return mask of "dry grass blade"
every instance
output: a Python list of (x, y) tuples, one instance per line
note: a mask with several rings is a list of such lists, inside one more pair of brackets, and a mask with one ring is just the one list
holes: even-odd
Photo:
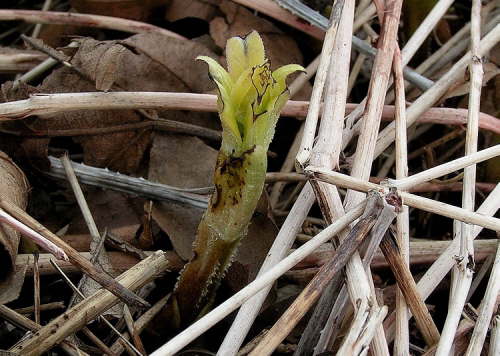
[(388, 261), (390, 267), (396, 278), (399, 289), (405, 297), (406, 303), (414, 315), (418, 328), (422, 334), (428, 346), (432, 346), (438, 342), (440, 337), (439, 332), (427, 308), (418, 292), (417, 287), (407, 264), (401, 256), (398, 244), (391, 233), (387, 233), (382, 240), (380, 247), (385, 256)]
[(79, 254), (78, 252), (41, 224), (21, 209), (11, 203), (4, 201), (0, 201), (0, 206), (17, 219), (37, 231), (48, 240), (64, 251), (70, 261), (97, 282), (130, 305), (142, 307), (149, 305), (143, 299), (137, 296), (105, 273), (99, 270), (86, 259)]
[[(405, 192), (399, 192), (404, 204), (413, 207), (454, 219), (488, 228), (494, 231), (500, 231), (500, 219), (495, 218), (468, 211), (451, 205)], [(361, 192), (367, 192), (371, 190), (382, 192), (386, 191), (387, 187), (368, 182), (349, 176), (339, 173), (318, 168), (308, 167), (306, 171), (314, 174), (314, 177), (322, 181), (337, 185), (343, 187)]]
[(308, 110), (301, 142), (297, 155), (296, 160), (298, 166), (304, 167), (309, 160), (311, 155), (321, 106), (321, 101), (324, 89), (327, 79), (328, 72), (331, 66), (332, 51), (334, 47), (338, 29), (344, 12), (345, 3), (343, 0), (336, 2), (332, 10), (331, 21), (330, 25), (326, 33), (323, 45), (319, 64), (315, 79), (310, 101), (310, 105)]
[[(284, 258), (290, 249), (296, 236), (309, 212), (310, 209), (314, 202), (314, 194), (311, 186), (308, 182), (302, 190), (286, 219), (268, 253), (268, 256), (262, 265), (259, 271), (257, 278), (261, 276)], [(253, 322), (257, 316), (272, 286), (268, 285), (242, 305), (219, 350), (220, 353), (237, 349), (241, 346)]]
[[(118, 300), (116, 296), (106, 290), (102, 289), (53, 320), (48, 324), (40, 329), (37, 334), (20, 342), (10, 351), (21, 353), (24, 355), (40, 355), (61, 341), (66, 337), (81, 328), (94, 319), (103, 312), (115, 304)], [(142, 286), (154, 278), (160, 273), (168, 268), (168, 262), (163, 252), (156, 252), (120, 276), (118, 280), (124, 287), (134, 290)]]
[(167, 343), (150, 355), (154, 356), (167, 355), (172, 355), (181, 350), (181, 349), (237, 308), (247, 300), (274, 281), (305, 257), (311, 253), (323, 243), (339, 233), (348, 225), (363, 213), (365, 205), (364, 201), (347, 213), (320, 233), (312, 240), (306, 243), (302, 246), (266, 272), (261, 275), (237, 293), (216, 308), (194, 323)]
[(145, 23), (121, 18), (88, 14), (43, 11), (17, 10), (0, 10), (0, 21), (8, 21), (21, 20), (32, 23), (47, 24), (60, 24), (78, 26), (95, 27), (115, 30), (133, 33), (148, 33), (152, 32), (180, 39), (185, 38), (175, 33), (159, 27)]
[(250, 356), (265, 355), (270, 355), (281, 342), (296, 325), (316, 301), (327, 285), (344, 266), (353, 253), (354, 253), (375, 224), (382, 208), (382, 203), (375, 204), (371, 201), (381, 200), (380, 196), (374, 195), (367, 199), (367, 210), (338, 247), (335, 254), (329, 262), (323, 265), (311, 282), (303, 290), (287, 310), (274, 325), (251, 353)]
[[(146, 109), (150, 108), (174, 110), (188, 110), (206, 112), (217, 112), (216, 95), (206, 94), (157, 92), (112, 92), (104, 93), (91, 93), (75, 93), (41, 94), (33, 95), (29, 99), (10, 102), (0, 104), (0, 121), (16, 120), (35, 115), (55, 114), (80, 110), (135, 109)], [(417, 121), (423, 123), (436, 123), (448, 125), (461, 125), (467, 122), (467, 110), (463, 109), (443, 108), (428, 108), (418, 117)], [(288, 101), (282, 112), (282, 116), (289, 117), (306, 117), (309, 106), (309, 101)], [(490, 115), (480, 113), (480, 127), (500, 134), (500, 120)], [(220, 137), (213, 132), (201, 133), (191, 126), (184, 126), (172, 129), (182, 132), (191, 132), (195, 131), (197, 135), (214, 139)], [(382, 113), (383, 120), (394, 120), (394, 107), (386, 104)], [(146, 127), (151, 124), (138, 123), (124, 128), (112, 127), (110, 131), (128, 130)], [(345, 108), (346, 114), (353, 112), (359, 105), (348, 103)], [(88, 130), (89, 134), (106, 133), (106, 129), (102, 128), (96, 131)], [(81, 134), (81, 131), (66, 131), (66, 135)], [(161, 127), (162, 123), (160, 120), (156, 125)]]
[[(11, 323), (25, 330), (35, 332), (42, 328), (42, 326), (25, 317), (4, 305), (0, 305), (0, 315), (3, 319), (7, 320)], [(81, 350), (72, 342), (68, 340), (63, 340), (60, 345), (63, 350), (69, 355), (74, 356), (87, 356), (88, 354)]]
[[(395, 151), (396, 171), (396, 178), (401, 179), (408, 176), (408, 167), (406, 122), (404, 80), (402, 70), (403, 67), (402, 56), (398, 46), (395, 51), (393, 65), (395, 93), (396, 98), (395, 107), (396, 143)], [(408, 310), (406, 302), (400, 288), (396, 292), (396, 338), (394, 344), (394, 355), (404, 355), (408, 353), (409, 339), (408, 316)], [(405, 265), (409, 266), (409, 210), (407, 206), (403, 206), (398, 214), (396, 222), (396, 237), (399, 248), (400, 257), (404, 260)]]
[[(472, 281), (474, 262), (474, 252), (472, 232), (473, 227), (467, 223), (454, 224), (455, 232), (455, 238), (460, 240), (460, 249), (453, 275), (448, 312), (442, 332), (442, 337), (436, 351), (436, 356), (443, 356), (449, 354), (465, 303)], [(465, 150), (465, 157), (477, 152), (478, 138), (478, 117), (480, 110), (481, 91), (483, 74), (480, 49), (481, 31), (481, 1), (473, 0), (471, 14), (471, 53), (470, 74), (471, 72), (469, 99), (467, 130)], [(464, 168), (462, 207), (470, 211), (474, 211), (475, 194), (476, 168), (475, 164)], [(476, 351), (480, 349), (477, 344)]]

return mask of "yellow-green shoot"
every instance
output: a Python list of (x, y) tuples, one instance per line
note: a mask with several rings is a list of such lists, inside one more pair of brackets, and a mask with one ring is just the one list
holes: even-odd
[(210, 77), (216, 84), (218, 91), (218, 109), (223, 129), (221, 148), (218, 155), (214, 176), (215, 191), (211, 197), (208, 208), (202, 218), (193, 247), (193, 257), (182, 271), (172, 297), (171, 307), (176, 317), (176, 325), (186, 325), (204, 313), (210, 306), (216, 290), (232, 260), (241, 239), (246, 235), (249, 224), (263, 189), (267, 167), (267, 151), (274, 134), (276, 124), (281, 110), (289, 97), (286, 79), (292, 72), (305, 70), (300, 65), (290, 64), (271, 71), (269, 61), (266, 57), (262, 40), (258, 33), (254, 31), (244, 38), (236, 37), (229, 39), (226, 46), (227, 71), (216, 61), (210, 57), (202, 56), (196, 58), (208, 64)]

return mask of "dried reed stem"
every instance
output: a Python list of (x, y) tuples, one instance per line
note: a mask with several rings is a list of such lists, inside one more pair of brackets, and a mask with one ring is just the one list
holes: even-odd
[(402, 56), (402, 67), (406, 66), (417, 51), (428, 36), (429, 34), (443, 17), (447, 11), (449, 7), (453, 4), (454, 0), (439, 0), (434, 6), (427, 16), (420, 24), (416, 31), (412, 35), (404, 47), (401, 52)]
[(356, 250), (375, 224), (382, 208), (382, 204), (370, 204), (370, 199), (381, 199), (380, 196), (375, 195), (368, 199), (367, 207), (364, 214), (349, 233), (347, 237), (341, 242), (332, 259), (326, 264), (321, 269), (269, 331), (250, 354), (250, 356), (270, 355), (288, 334), (297, 324), (315, 302), (331, 280), (345, 265), (350, 257)]
[[(500, 231), (500, 219), (482, 215), (478, 213), (471, 212), (464, 209), (430, 199), (422, 197), (406, 192), (399, 192), (404, 204), (416, 208), (433, 213), (490, 229), (494, 231)], [(355, 177), (349, 176), (343, 174), (314, 167), (307, 167), (305, 170), (319, 180), (361, 192), (366, 192), (372, 190), (383, 192), (387, 190), (387, 187), (364, 181)]]
[(497, 307), (497, 300), (500, 290), (500, 244), (496, 250), (495, 261), (490, 276), (487, 287), (480, 305), (478, 309), (478, 316), (470, 342), (465, 355), (468, 356), (479, 355), (481, 352), (491, 320), (493, 316), (495, 307)]
[(337, 352), (338, 355), (367, 355), (369, 345), (375, 333), (377, 327), (384, 319), (387, 313), (387, 307), (377, 308), (368, 305), (366, 301), (360, 305), (357, 310), (353, 321), (349, 329), (349, 333), (344, 339), (343, 343)]
[(132, 33), (157, 33), (169, 37), (180, 39), (185, 39), (184, 37), (162, 28), (146, 23), (121, 18), (89, 14), (71, 13), (46, 11), (16, 10), (0, 10), (0, 21), (8, 21), (21, 20), (29, 23), (52, 24), (59, 24), (77, 26), (95, 27)]
[(406, 189), (442, 176), (481, 162), (495, 157), (500, 156), (500, 144), (485, 149), (451, 161), (410, 176), (406, 178), (392, 180), (394, 179), (388, 179), (389, 184), (399, 189)]
[[(311, 186), (308, 182), (302, 190), (286, 219), (269, 251), (265, 260), (262, 265), (256, 278), (256, 281), (283, 259), (289, 251), (295, 239), (296, 235), (300, 230), (304, 221), (308, 214), (311, 207), (314, 202), (314, 194)], [(258, 314), (272, 286), (271, 284), (264, 287), (247, 301), (242, 305), (231, 327), (225, 337), (223, 342), (220, 347), (218, 353), (222, 355), (236, 351), (242, 344), (250, 328)]]
[[(14, 325), (22, 329), (29, 331), (36, 332), (43, 327), (22, 315), (4, 305), (0, 305), (0, 316)], [(74, 356), (88, 356), (88, 354), (78, 348), (72, 341), (68, 340), (63, 340), (60, 344), (61, 348), (69, 355)]]
[(496, 315), (493, 319), (492, 324), (492, 328), (490, 340), (490, 344), (488, 356), (494, 356), (500, 354), (500, 315)]
[[(354, 14), (354, 3), (350, 1), (344, 5), (344, 13), (341, 19), (330, 62), (325, 98), (324, 109), (316, 143), (310, 157), (311, 162), (329, 168), (337, 168), (341, 149), (341, 138), (347, 98), (349, 69), (351, 50)], [(321, 297), (317, 304), (313, 315), (298, 345), (297, 353), (308, 354), (313, 350), (304, 350), (305, 346), (309, 344), (314, 345), (320, 332), (319, 328), (323, 328), (328, 312), (333, 302), (336, 291), (335, 285), (339, 283), (339, 279), (329, 283), (321, 292)], [(321, 183), (315, 182), (313, 186), (323, 215), (328, 223), (334, 222), (335, 218), (344, 214), (339, 194), (335, 187)]]
[[(449, 272), (451, 268), (455, 265), (456, 261), (454, 257), (459, 253), (459, 240), (453, 239), (447, 248), (423, 275), (417, 284), (418, 289), (423, 299), (427, 299), (432, 292), (439, 284)], [(484, 216), (491, 216), (495, 214), (498, 209), (500, 209), (500, 183), (495, 188), (484, 201), (482, 205), (478, 208), (476, 212)], [(392, 323), (394, 319), (393, 315), (388, 317), (387, 327), (389, 338), (393, 335), (394, 331), (392, 328)], [(483, 228), (477, 225), (473, 231), (473, 238), (477, 237)]]
[(1, 205), (6, 202), (0, 201), (0, 205), (4, 209), (0, 209), (0, 221), (9, 225), (13, 228), (18, 231), (37, 245), (49, 252), (53, 255), (58, 259), (67, 261), (68, 257), (65, 252), (65, 251), (33, 229), (14, 217), (4, 210), (5, 208)]
[(35, 53), (31, 51), (18, 51), (11, 53), (4, 53), (0, 54), (0, 73), (23, 72), (31, 69), (42, 61), (46, 59), (45, 55), (39, 53)]
[[(420, 238), (410, 242), (410, 262), (412, 266), (419, 265), (431, 264), (445, 252), (452, 242), (450, 241), (442, 241), (430, 240), (420, 241)], [(306, 269), (312, 269), (325, 263), (329, 260), (334, 250), (326, 249), (312, 254), (306, 258), (292, 269), (299, 271)], [(482, 239), (473, 241), (476, 254), (476, 258), (478, 262), (483, 262), (490, 256), (495, 256), (498, 244), (496, 240)], [(388, 268), (388, 264), (380, 250), (376, 250), (370, 265), (372, 269)], [(289, 273), (294, 274), (293, 271)]]
[(40, 277), (38, 261), (39, 259), (38, 253), (34, 254), (33, 268), (34, 274), (33, 272), (34, 288), (34, 315), (35, 323), (40, 324)]
[[(472, 281), (474, 265), (474, 251), (471, 225), (462, 223), (457, 228), (455, 239), (460, 239), (460, 250), (457, 259), (455, 284), (452, 283), (448, 313), (436, 353), (437, 356), (443, 356), (449, 354)], [(478, 118), (480, 110), (480, 101), (483, 73), (480, 55), (481, 25), (481, 1), (473, 0), (471, 14), (471, 57), (470, 70), (471, 74), (469, 98), (468, 117), (465, 151), (465, 157), (477, 152), (478, 134)], [(474, 211), (476, 171), (476, 164), (465, 167), (464, 172), (462, 199), (462, 208), (470, 211)]]
[[(395, 276), (399, 289), (404, 297), (406, 302), (404, 306), (408, 305), (414, 316), (419, 330), (428, 346), (432, 346), (438, 343), (440, 336), (437, 328), (423, 300), (419, 294), (414, 280), (408, 266), (401, 256), (397, 241), (388, 232), (382, 240), (380, 247), (386, 258), (392, 271)], [(409, 354), (408, 345), (399, 345), (398, 354)], [(407, 317), (407, 312), (403, 315)], [(407, 324), (408, 319), (404, 320)], [(396, 309), (396, 318), (398, 313)]]
[[(42, 116), (80, 110), (137, 109), (150, 109), (187, 110), (207, 112), (217, 112), (216, 96), (207, 94), (155, 92), (92, 92), (90, 93), (74, 93), (40, 94), (33, 95), (28, 99), (4, 103), (0, 103), (0, 121), (20, 119), (33, 115)], [(417, 121), (423, 123), (427, 122), (451, 125), (462, 125), (467, 122), (467, 110), (463, 109), (441, 108), (431, 108), (420, 115)], [(309, 107), (309, 101), (293, 101), (289, 100), (282, 111), (282, 116), (297, 117), (306, 117)], [(490, 115), (481, 113), (480, 122), (480, 127), (500, 134), (500, 120)], [(386, 120), (394, 120), (394, 106), (385, 105), (382, 116)], [(352, 113), (359, 104), (347, 103), (346, 108), (346, 114)]]
[[(404, 81), (402, 70), (403, 66), (400, 49), (396, 48), (394, 56), (393, 68), (394, 74), (395, 95), (396, 97), (395, 108), (396, 143), (395, 147), (396, 179), (401, 179), (408, 176), (407, 141), (406, 125)], [(408, 355), (409, 348), (408, 309), (403, 295), (399, 286), (396, 292), (396, 336), (394, 344), (394, 355)], [(396, 232), (397, 243), (401, 257), (405, 262), (408, 267), (409, 263), (409, 210), (407, 206), (403, 206), (396, 218)]]
[[(429, 89), (426, 91), (408, 107), (406, 112), (407, 116), (407, 125), (410, 126), (416, 121), (417, 117), (427, 110), (439, 100), (451, 86), (463, 77), (465, 69), (470, 62), (471, 54), (469, 51), (445, 74)], [(377, 140), (377, 144), (375, 150), (375, 157), (377, 157), (393, 142), (395, 135), (395, 123), (389, 123), (380, 133)], [(498, 24), (480, 41), (479, 56), (483, 55), (496, 45), (500, 40), (500, 24)]]
[(27, 225), (34, 230), (38, 231), (42, 236), (64, 251), (68, 259), (83, 272), (88, 275), (102, 286), (117, 296), (125, 302), (130, 305), (142, 307), (148, 305), (148, 303), (124, 287), (115, 280), (101, 270), (98, 269), (69, 245), (25, 212), (25, 211), (10, 203), (5, 201), (0, 201), (0, 206), (17, 219)]
[(314, 83), (304, 128), (304, 132), (299, 150), (296, 159), (298, 166), (304, 167), (309, 159), (312, 151), (321, 105), (321, 101), (331, 62), (332, 54), (334, 47), (339, 25), (343, 15), (345, 3), (344, 0), (339, 0), (333, 6), (330, 25), (326, 33), (320, 57), (320, 60)]
[(364, 210), (365, 201), (350, 211), (320, 233), (313, 239), (305, 244), (261, 275), (237, 293), (190, 326), (167, 343), (151, 354), (151, 356), (169, 355), (173, 355), (230, 313), (236, 309), (248, 299), (273, 282), (305, 257), (311, 253), (323, 243), (327, 241), (344, 229), (349, 224), (360, 216)]
[[(40, 329), (37, 334), (17, 344), (11, 351), (21, 353), (24, 355), (39, 355), (48, 350), (69, 335), (78, 330), (103, 312), (111, 307), (118, 302), (118, 298), (106, 290), (101, 289), (72, 308), (53, 320), (48, 324)], [(161, 272), (168, 268), (168, 262), (163, 252), (156, 252), (117, 278), (123, 286), (134, 290), (139, 288), (153, 279)]]

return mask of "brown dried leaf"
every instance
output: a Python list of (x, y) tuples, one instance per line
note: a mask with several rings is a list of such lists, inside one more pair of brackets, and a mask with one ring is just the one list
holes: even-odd
[[(150, 180), (182, 188), (197, 188), (211, 186), (213, 173), (218, 152), (195, 137), (180, 135), (157, 134), (154, 139), (150, 154), (150, 160), (148, 176)], [(192, 256), (192, 245), (203, 210), (169, 202), (155, 202), (153, 208), (153, 218), (164, 231), (168, 234), (176, 252), (182, 258), (186, 260)]]
[[(22, 285), (24, 278), (24, 271), (15, 269), (15, 262), (18, 250), (20, 234), (7, 224), (0, 223), (0, 259), (1, 263), (0, 272), (0, 301), (7, 302), (8, 299), (15, 299)], [(0, 199), (14, 204), (20, 208), (25, 209), (27, 204), (29, 185), (27, 180), (22, 170), (4, 153), (0, 151)]]
[[(186, 90), (201, 93), (214, 89), (214, 87), (207, 74), (206, 64), (195, 60), (197, 56), (202, 55), (209, 56), (217, 59), (218, 56), (201, 43), (195, 41), (183, 40), (171, 38), (156, 34), (139, 34), (122, 41), (125, 45), (129, 46), (141, 55), (144, 55), (152, 61), (158, 63), (186, 87), (181, 90)], [(157, 91), (181, 91), (180, 88), (172, 88), (163, 86), (164, 89), (158, 88)], [(159, 85), (162, 85), (157, 80), (153, 80)], [(125, 87), (130, 90), (130, 84)]]
[(165, 1), (163, 0), (71, 0), (71, 4), (78, 12), (117, 17), (141, 21), (147, 20), (152, 14), (155, 8), (164, 5)]
[[(151, 34), (140, 34), (123, 41), (98, 41), (91, 39), (79, 39), (80, 47), (71, 60), (72, 64), (92, 81), (86, 80), (68, 68), (64, 67), (56, 70), (49, 75), (38, 89), (42, 92), (56, 93), (71, 92), (89, 92), (97, 89), (108, 90), (114, 82), (117, 90), (141, 91), (204, 92), (214, 88), (207, 75), (205, 65), (194, 60), (197, 55), (216, 56), (202, 44), (193, 41), (173, 39)], [(144, 153), (150, 144), (150, 130), (90, 136), (78, 136), (73, 139), (81, 144), (84, 154), (84, 163), (100, 167), (105, 167), (125, 173), (136, 173)], [(131, 110), (100, 111), (77, 111), (36, 119), (25, 120), (21, 123), (13, 123), (22, 131), (48, 133), (55, 130), (97, 128), (136, 122), (146, 119), (139, 112)], [(205, 113), (184, 113), (165, 111), (160, 113), (163, 118), (184, 121), (217, 129), (218, 122)], [(14, 95), (8, 92), (4, 96), (11, 100)], [(39, 150), (41, 158), (45, 158), (44, 150)], [(21, 99), (17, 93), (16, 99)]]
[(167, 7), (165, 17), (168, 21), (172, 22), (186, 18), (198, 18), (206, 21), (210, 21), (215, 16), (217, 9), (217, 2), (213, 1), (205, 0), (172, 0)]

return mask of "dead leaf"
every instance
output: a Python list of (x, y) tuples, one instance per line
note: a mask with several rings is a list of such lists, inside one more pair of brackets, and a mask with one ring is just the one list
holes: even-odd
[[(13, 298), (19, 291), (24, 279), (24, 272), (16, 270), (15, 263), (18, 251), (20, 234), (7, 224), (0, 223), (0, 259), (1, 263), (0, 272), (0, 293), (2, 300)], [(24, 210), (27, 205), (29, 186), (28, 182), (23, 172), (4, 152), (0, 152), (0, 199), (11, 203)]]
[[(197, 188), (211, 186), (213, 173), (218, 152), (195, 137), (180, 135), (157, 134), (154, 139), (150, 154), (150, 160), (148, 176), (150, 180), (181, 188)], [(171, 202), (154, 202), (152, 217), (164, 231), (168, 234), (176, 252), (183, 259), (188, 260), (192, 254), (192, 245), (203, 210)]]
[[(207, 75), (205, 65), (194, 60), (197, 55), (217, 56), (202, 44), (193, 41), (173, 39), (151, 34), (140, 34), (123, 41), (98, 41), (91, 39), (78, 39), (81, 45), (70, 61), (89, 81), (64, 66), (52, 72), (37, 89), (41, 92), (57, 93), (70, 92), (89, 92), (97, 89), (106, 90), (112, 87), (120, 90), (139, 91), (206, 92), (214, 88)], [(136, 173), (145, 152), (150, 144), (151, 130), (142, 130), (135, 132), (124, 132), (101, 135), (75, 137), (74, 141), (82, 146), (85, 164), (100, 167), (106, 167), (124, 173)], [(97, 111), (78, 111), (25, 120), (19, 123), (7, 124), (10, 129), (16, 128), (18, 132), (49, 133), (53, 130), (97, 128), (142, 121), (146, 119), (139, 112), (131, 110)], [(164, 111), (159, 113), (162, 118), (186, 122), (218, 129), (218, 121), (212, 119), (213, 114)], [(15, 95), (5, 90), (4, 97), (10, 100), (15, 96), (17, 100), (27, 97), (27, 88)], [(44, 147), (39, 147), (39, 154), (30, 156), (41, 159), (46, 157)]]
[(188, 18), (198, 18), (206, 21), (210, 21), (215, 15), (217, 11), (217, 1), (211, 0), (172, 0), (168, 6), (166, 10), (165, 17), (168, 21), (173, 22), (183, 19)]
[(156, 8), (165, 4), (165, 0), (71, 0), (71, 6), (75, 8), (78, 12), (117, 17), (141, 21), (146, 21), (152, 14), (155, 9)]
[[(95, 236), (92, 240), (90, 248), (91, 257), (91, 261), (94, 265), (98, 265), (104, 272), (112, 277), (117, 277), (120, 273), (116, 270), (115, 270), (104, 247), (104, 242), (105, 236)], [(79, 281), (78, 288), (85, 297), (92, 295), (103, 287), (98, 283), (90, 278), (84, 273)], [(123, 316), (123, 303), (118, 303), (104, 312), (102, 315), (110, 315), (119, 318)], [(75, 293), (69, 303), (68, 309), (81, 301), (82, 299), (79, 295)]]

